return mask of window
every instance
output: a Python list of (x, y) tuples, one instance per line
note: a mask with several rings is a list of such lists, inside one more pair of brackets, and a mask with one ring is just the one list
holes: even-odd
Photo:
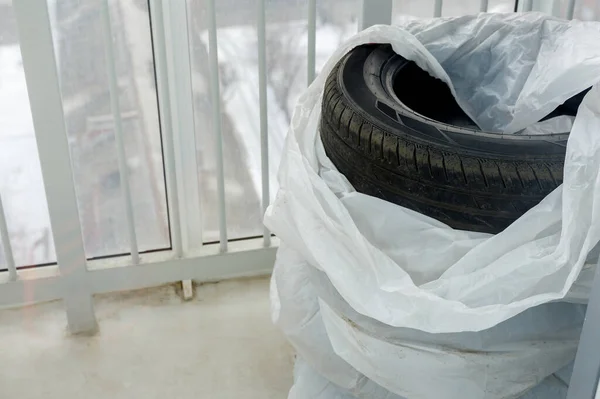
[[(414, 16), (422, 18), (429, 18), (433, 17), (434, 11), (434, 1), (406, 0), (394, 0), (393, 3), (395, 16), (405, 15)], [(471, 14), (476, 14), (480, 12), (481, 0), (444, 0), (442, 8), (442, 16), (445, 17), (459, 16)], [(488, 5), (488, 12), (503, 13), (514, 12), (515, 0), (489, 0)]]
[[(102, 0), (63, 0), (48, 3), (53, 17), (53, 33), (61, 84), (61, 89), (75, 175), (75, 183), (87, 257), (107, 256), (130, 252), (125, 211), (115, 140), (115, 124), (111, 107), (104, 37), (105, 28), (102, 17)], [(140, 251), (170, 248), (170, 241), (162, 151), (148, 4), (141, 0), (119, 0), (110, 2), (110, 14), (120, 111), (127, 163), (127, 172), (132, 195), (136, 233)]]
[[(600, 16), (600, 1), (596, 0), (578, 0), (575, 7), (574, 14), (573, 18), (585, 21), (597, 21)], [(562, 0), (560, 3), (560, 11), (562, 15), (566, 15), (568, 6), (568, 0)]]
[[(257, 0), (217, 0), (218, 47), (225, 168), (226, 206), (228, 235), (230, 239), (261, 235), (263, 231), (261, 201), (260, 114), (258, 77)], [(266, 4), (266, 33), (270, 192), (272, 197), (276, 194), (276, 174), (284, 141), (296, 101), (307, 85), (307, 32), (308, 2), (299, 0), (268, 0)], [(209, 38), (206, 3), (200, 0), (188, 0), (196, 129), (198, 148), (198, 173), (203, 211), (203, 238), (205, 242), (218, 241), (218, 233), (216, 181), (216, 165), (212, 124), (212, 107), (209, 88), (208, 43)], [(317, 69), (320, 69), (337, 47), (357, 29), (358, 0), (325, 0), (317, 2)]]
[[(86, 254), (90, 258), (124, 254), (130, 251), (123, 191), (126, 180), (131, 188), (136, 235), (140, 252), (171, 248), (171, 229), (165, 174), (155, 63), (156, 46), (152, 31), (148, 0), (114, 0), (109, 2), (113, 52), (109, 57), (105, 53), (106, 22), (102, 17), (104, 0), (48, 0), (52, 23), (52, 30)], [(216, 4), (225, 190), (228, 239), (241, 239), (262, 235), (262, 190), (257, 21), (258, 0), (217, 0)], [(15, 22), (8, 5), (3, 1), (0, 19), (0, 85), (4, 85), (0, 98), (6, 105), (0, 112), (0, 138), (7, 143), (0, 150), (7, 153), (0, 161), (7, 164), (0, 173), (4, 179), (18, 179), (19, 174), (27, 177), (26, 190), (13, 183), (0, 182), (0, 193), (5, 197), (9, 226), (20, 264), (53, 262), (54, 254), (22, 67), (20, 65)], [(268, 132), (269, 138), (269, 184), (272, 199), (277, 191), (276, 174), (286, 135), (297, 100), (307, 85), (308, 41), (308, 2), (304, 0), (266, 0), (266, 28)], [(190, 245), (219, 241), (219, 205), (213, 107), (210, 90), (208, 12), (205, 0), (186, 0), (187, 10), (194, 127), (196, 174), (186, 171), (185, 184), (197, 181), (199, 201), (190, 205), (200, 208), (202, 237)], [(357, 28), (360, 0), (318, 0), (316, 23), (316, 71), (320, 70), (331, 55)], [(433, 1), (394, 0), (394, 14), (432, 17)], [(479, 12), (480, 0), (445, 0), (441, 15), (450, 16)], [(117, 121), (121, 124), (126, 155), (126, 170), (119, 170), (116, 135)], [(515, 7), (512, 0), (489, 0), (489, 12), (509, 12)], [(597, 3), (582, 1), (576, 12), (583, 15)], [(111, 94), (116, 95), (120, 104), (117, 113), (111, 108)], [(113, 61), (117, 79), (110, 79), (109, 68)], [(20, 219), (24, 209), (37, 216)], [(164, 10), (174, 9), (164, 2)]]

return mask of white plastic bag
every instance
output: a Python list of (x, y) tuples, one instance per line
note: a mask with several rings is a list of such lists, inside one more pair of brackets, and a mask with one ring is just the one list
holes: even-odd
[(356, 397), (336, 386), (313, 370), (303, 359), (298, 358), (294, 368), (294, 385), (290, 391), (288, 399), (356, 399)]
[[(389, 392), (357, 371), (335, 353), (325, 329), (325, 325), (321, 315), (318, 296), (310, 280), (310, 268), (293, 250), (285, 250), (283, 245), (277, 256), (277, 264), (273, 273), (271, 283), (271, 306), (273, 322), (282, 330), (296, 351), (298, 355), (330, 383), (350, 394), (354, 397), (373, 399), (405, 399)], [(315, 387), (311, 388), (314, 392), (320, 392), (320, 383), (314, 381)], [(310, 388), (307, 383), (301, 383), (302, 387)], [(313, 398), (295, 393), (301, 397)], [(290, 393), (290, 399), (296, 397)], [(329, 395), (320, 397), (329, 399)]]
[[(297, 361), (294, 372), (294, 384), (287, 399), (356, 399), (357, 397), (352, 395), (328, 381), (324, 378), (300, 358)], [(564, 382), (554, 376), (551, 376), (546, 379), (537, 387), (520, 398), (521, 399), (562, 399), (566, 397), (567, 392), (567, 388)], [(440, 398), (448, 398), (443, 393)]]
[(486, 14), (425, 20), (407, 20), (401, 27), (414, 34), (440, 64), (451, 80), (458, 102), (468, 115), (484, 130), (508, 133), (513, 133), (530, 126), (547, 115), (567, 99), (598, 82), (597, 66), (600, 62), (600, 24), (596, 22), (567, 21), (539, 13), (511, 14)]
[[(600, 36), (597, 23), (560, 22), (540, 15), (482, 15), (426, 22), (416, 29), (419, 40), (399, 27), (377, 26), (360, 33), (336, 51), (319, 76), (301, 98), (294, 113), (279, 172), (279, 190), (265, 217), (265, 224), (310, 264), (323, 271), (346, 302), (359, 313), (390, 326), (410, 328), (432, 333), (448, 333), (488, 329), (532, 307), (564, 298), (574, 284), (590, 251), (600, 240), (600, 91), (596, 85), (584, 99), (571, 131), (564, 168), (564, 184), (504, 231), (494, 236), (454, 230), (433, 219), (387, 202), (355, 192), (326, 156), (318, 135), (321, 96), (325, 79), (337, 61), (350, 49), (362, 43), (391, 43), (395, 51), (449, 84), (460, 103), (481, 127), (491, 120), (500, 121), (502, 130), (512, 133), (532, 124), (558, 104), (600, 79)], [(477, 62), (476, 53), (491, 39), (504, 51), (500, 63), (488, 66), (487, 70), (502, 69), (491, 82), (475, 80), (469, 75), (474, 92), (451, 80), (460, 70), (458, 63), (463, 56)], [(467, 107), (474, 101), (487, 106), (484, 110)], [(449, 66), (454, 59), (457, 64), (446, 73), (440, 64)], [(483, 32), (489, 39), (481, 40)]]
[[(573, 359), (585, 313), (585, 306), (560, 303), (552, 303), (531, 309), (488, 330), (477, 332), (446, 334), (429, 334), (414, 330), (390, 327), (360, 315), (344, 302), (323, 274), (310, 266), (296, 253), (284, 245), (279, 251), (272, 279), (271, 298), (274, 323), (283, 331), (302, 359), (316, 372), (337, 387), (357, 398), (384, 399), (456, 397), (467, 398), (519, 398)], [(547, 388), (537, 387), (536, 392), (566, 392), (566, 384), (554, 381), (558, 377), (552, 377)], [(544, 399), (562, 399), (564, 396), (545, 396)]]

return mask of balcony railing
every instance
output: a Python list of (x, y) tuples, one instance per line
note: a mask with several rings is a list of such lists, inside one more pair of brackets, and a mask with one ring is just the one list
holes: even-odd
[[(94, 294), (140, 288), (181, 281), (214, 281), (235, 277), (268, 274), (272, 269), (278, 242), (265, 228), (257, 238), (252, 228), (230, 235), (227, 231), (246, 217), (247, 209), (228, 208), (228, 167), (236, 153), (224, 151), (235, 145), (242, 147), (250, 183), (241, 186), (240, 198), (246, 198), (245, 186), (260, 199), (260, 213), (265, 211), (274, 192), (277, 157), (272, 154), (273, 148), (281, 148), (285, 131), (285, 120), (270, 113), (274, 91), (269, 79), (297, 64), (296, 59), (278, 70), (269, 70), (269, 58), (278, 56), (270, 45), (268, 10), (272, 7), (289, 7), (282, 1), (255, 0), (249, 13), (256, 22), (253, 30), (236, 31), (255, 34), (257, 83), (256, 87), (258, 130), (256, 137), (241, 133), (234, 144), (226, 143), (226, 127), (233, 123), (223, 109), (228, 70), (220, 62), (219, 38), (226, 33), (218, 25), (218, 16), (228, 15), (230, 25), (247, 25), (248, 2), (240, 0), (247, 8), (220, 10), (225, 2), (214, 0), (167, 1), (150, 0), (146, 6), (149, 22), (153, 82), (129, 95), (122, 80), (136, 83), (141, 77), (133, 73), (124, 79), (123, 50), (115, 46), (121, 33), (115, 31), (115, 13), (109, 0), (100, 0), (73, 4), (73, 12), (60, 21), (65, 30), (87, 23), (94, 10), (99, 10), (104, 84), (110, 110), (107, 115), (84, 116), (86, 127), (71, 133), (66, 115), (81, 107), (77, 92), (65, 99), (69, 83), (60, 79), (70, 62), (60, 62), (60, 57), (71, 57), (73, 52), (62, 48), (56, 34), (56, 13), (69, 1), (13, 0), (12, 7), (15, 15), (29, 104), (43, 182), (40, 198), (45, 198), (50, 228), (32, 243), (32, 252), (40, 245), (46, 248), (41, 257), (31, 256), (31, 266), (13, 254), (14, 230), (6, 213), (7, 195), (0, 186), (0, 237), (5, 270), (0, 269), (0, 307), (63, 299), (70, 330), (75, 333), (94, 331), (97, 327), (93, 303)], [(540, 11), (564, 18), (598, 19), (599, 2), (582, 0), (491, 0), (453, 1), (331, 0), (336, 16), (343, 1), (355, 7), (359, 30), (375, 24), (391, 24), (394, 12), (409, 13), (426, 9), (435, 17), (465, 13), (496, 11)], [(114, 139), (116, 165), (110, 167), (102, 183), (108, 191), (117, 186), (121, 212), (108, 221), (118, 221), (117, 233), (123, 236), (125, 251), (118, 243), (107, 249), (98, 244), (97, 231), (82, 224), (81, 209), (98, 200), (96, 190), (78, 199), (78, 185), (89, 176), (79, 170), (88, 157), (102, 158), (97, 149)], [(600, 363), (600, 354), (590, 350), (599, 315), (585, 327), (570, 394), (588, 397), (595, 391)], [(293, 3), (305, 13), (299, 31), (306, 37), (305, 86), (313, 81), (318, 69), (318, 23), (321, 0)], [(131, 170), (137, 155), (132, 158), (133, 124), (151, 125), (155, 119), (161, 133), (148, 142), (142, 154), (150, 188), (141, 195), (152, 199), (149, 211), (139, 211), (144, 201), (133, 201), (142, 186)], [(213, 161), (215, 188), (199, 183), (199, 157)], [(206, 12), (206, 26), (199, 45), (190, 25), (201, 9)], [(195, 92), (196, 57), (203, 59), (209, 84)], [(149, 213), (159, 219), (149, 240), (139, 222)], [(594, 288), (589, 315), (598, 313), (598, 287)], [(216, 233), (206, 234), (206, 219), (215, 219)], [(146, 103), (142, 112), (123, 109), (135, 102)], [(129, 54), (131, 63), (143, 69), (139, 56)], [(198, 104), (208, 100), (212, 104), (198, 112)], [(91, 57), (86, 63), (87, 68), (99, 68)], [(72, 142), (86, 141), (77, 153)], [(0, 112), (0, 141), (5, 127)], [(95, 53), (84, 45), (77, 52)], [(251, 77), (245, 73), (242, 83), (250, 83)], [(0, 67), (0, 91), (3, 76)]]
[[(193, 61), (189, 3), (182, 1), (149, 0), (149, 20), (162, 148), (168, 215), (169, 249), (141, 249), (133, 185), (130, 177), (127, 153), (128, 131), (125, 126), (125, 117), (139, 118), (136, 113), (122, 113), (123, 90), (119, 72), (119, 52), (115, 45), (115, 34), (108, 0), (100, 0), (106, 82), (109, 94), (111, 131), (114, 135), (120, 195), (125, 223), (126, 254), (110, 253), (91, 257), (84, 241), (77, 194), (72, 146), (66, 120), (56, 39), (53, 35), (52, 10), (47, 0), (13, 0), (14, 7), (25, 76), (56, 257), (56, 262), (43, 267), (22, 267), (15, 260), (5, 211), (0, 200), (0, 234), (6, 270), (0, 273), (0, 307), (60, 299), (64, 300), (70, 329), (74, 332), (92, 331), (96, 328), (92, 296), (98, 293), (133, 289), (186, 280), (207, 281), (269, 273), (274, 263), (277, 241), (266, 228), (260, 237), (230, 238), (228, 234), (226, 159), (224, 152), (222, 93), (224, 77), (219, 60), (218, 4), (216, 0), (206, 0), (208, 63), (213, 145), (201, 147), (203, 152), (211, 152), (215, 162), (216, 198), (217, 242), (204, 240), (200, 195), (202, 188), (198, 179), (197, 123), (193, 92)], [(267, 0), (257, 0), (255, 9), (258, 86), (259, 143), (260, 187), (261, 211), (266, 209), (272, 196), (275, 165), (269, 154), (270, 129), (268, 67)], [(306, 0), (306, 75), (308, 85), (317, 74), (317, 0)], [(393, 0), (364, 0), (356, 4), (359, 28), (392, 22)], [(501, 2), (511, 9), (525, 11), (538, 10), (573, 18), (577, 2), (522, 0), (515, 3)], [(432, 0), (432, 16), (445, 16), (443, 0)], [(486, 12), (494, 1), (482, 0), (467, 12)], [(277, 140), (282, 141), (285, 131), (279, 128)]]

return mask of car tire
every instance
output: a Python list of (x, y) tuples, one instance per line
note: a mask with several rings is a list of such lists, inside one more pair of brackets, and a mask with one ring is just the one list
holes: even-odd
[[(364, 45), (354, 49), (341, 59), (327, 79), (323, 94), (320, 134), (327, 155), (359, 192), (380, 198), (432, 217), (456, 229), (490, 233), (499, 233), (562, 184), (564, 159), (568, 134), (528, 135), (482, 132), (458, 106), (446, 84), (430, 76), (413, 63), (394, 53), (390, 45)], [(575, 113), (578, 105), (571, 102), (566, 113)]]

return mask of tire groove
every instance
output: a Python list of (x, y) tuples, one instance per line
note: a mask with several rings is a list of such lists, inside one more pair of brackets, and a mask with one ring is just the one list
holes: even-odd
[(513, 201), (510, 201), (510, 205), (511, 205), (515, 212), (518, 212), (517, 206), (515, 205)]
[(555, 187), (558, 187), (558, 182), (555, 177), (550, 167), (546, 164), (544, 164), (545, 167), (548, 171), (550, 175), (552, 180)]
[(413, 161), (415, 169), (418, 173), (419, 169), (417, 159), (416, 153), (417, 149), (417, 147), (418, 146), (414, 145), (413, 152)]
[(486, 188), (489, 188), (489, 184), (487, 178), (483, 169), (483, 167), (482, 163), (480, 159), (477, 159), (478, 165), (479, 163), (479, 168), (483, 178), (484, 184)]
[[(337, 107), (342, 100), (342, 97), (340, 96), (333, 106), (331, 108), (331, 114), (332, 116), (334, 112), (336, 107)], [(333, 122), (330, 116), (330, 122)]]
[(330, 93), (331, 94), (335, 89), (335, 85), (337, 84), (333, 81), (331, 81), (335, 83), (329, 84), (329, 87), (326, 87), (323, 97), (323, 99), (327, 99)]
[(360, 138), (362, 130), (363, 127), (365, 123), (363, 119), (361, 117), (360, 120), (360, 124), (357, 133), (357, 146), (360, 147)]
[(447, 183), (449, 180), (448, 173), (446, 164), (446, 160), (444, 155), (442, 152), (442, 162), (444, 173), (444, 175)]
[(523, 179), (518, 169), (518, 165), (513, 165), (515, 166), (515, 170), (520, 182), (522, 188), (526, 187), (525, 186)]
[(347, 125), (346, 128), (347, 135), (346, 138), (350, 139), (350, 128), (353, 119), (356, 115), (355, 113), (351, 113), (353, 114), (351, 115)]
[(495, 162), (496, 167), (497, 167), (500, 178), (502, 182), (504, 188), (506, 189), (507, 187), (505, 180), (500, 167), (497, 162), (496, 164)]
[[(344, 108), (338, 117), (337, 124), (336, 128), (339, 130), (341, 126), (341, 120), (345, 111), (348, 109)], [(343, 107), (343, 104), (342, 105)], [(337, 105), (336, 106), (337, 108)]]
[(456, 157), (460, 160), (459, 161), (460, 165), (464, 181), (465, 184), (468, 185), (468, 182), (464, 167), (462, 160), (463, 159), (459, 156)]
[(540, 189), (543, 189), (543, 187), (533, 167), (530, 166), (532, 165), (526, 164), (532, 172)]
[(429, 168), (429, 173), (431, 178), (434, 178), (433, 169), (432, 170), (431, 159), (431, 153), (429, 147), (427, 147), (427, 155), (428, 153), (427, 161)]

